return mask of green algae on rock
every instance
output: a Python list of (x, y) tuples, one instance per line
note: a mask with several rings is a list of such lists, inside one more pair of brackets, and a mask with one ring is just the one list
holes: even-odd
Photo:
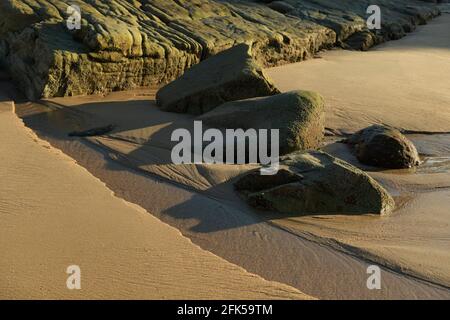
[(279, 129), (279, 146), (281, 155), (300, 150), (315, 149), (319, 147), (324, 137), (324, 125), (325, 119), (323, 98), (318, 94), (314, 92), (304, 91), (293, 91), (285, 93), (266, 97), (262, 97), (225, 103), (212, 111), (198, 118), (207, 126), (216, 128), (239, 129), (247, 130), (251, 128), (257, 130), (262, 129), (266, 129), (270, 130), (275, 129)]
[(263, 70), (255, 61), (252, 56), (252, 49), (250, 45), (246, 44), (240, 44), (205, 60), (194, 66), (177, 79), (159, 90), (156, 96), (156, 100), (159, 107), (165, 111), (196, 114), (203, 114), (226, 102), (231, 101), (249, 98), (272, 95), (280, 92), (264, 74)]
[[(69, 4), (79, 6), (81, 13), (80, 30), (68, 30), (67, 25), (69, 3), (62, 0), (1, 0), (0, 5), (0, 64), (6, 66), (16, 84), (31, 99), (89, 94), (166, 84), (180, 76), (194, 64), (240, 43), (253, 43), (254, 55), (263, 66), (272, 66), (300, 61), (312, 56), (320, 49), (338, 45), (355, 33), (365, 29), (366, 11), (369, 0), (284, 0), (285, 4), (295, 8), (284, 15), (259, 1), (243, 0), (74, 0)], [(384, 39), (398, 38), (439, 13), (436, 5), (416, 0), (378, 0), (383, 13), (384, 26), (380, 36)]]
[(382, 215), (389, 214), (395, 207), (395, 202), (385, 189), (367, 174), (344, 161), (336, 158), (326, 153), (318, 151), (311, 151), (307, 152), (296, 152), (281, 158), (279, 172), (273, 176), (262, 176), (258, 170), (244, 176), (235, 183), (235, 189), (244, 194), (249, 204), (258, 209), (292, 215), (315, 215), (346, 214), (350, 215), (367, 214), (378, 214)]

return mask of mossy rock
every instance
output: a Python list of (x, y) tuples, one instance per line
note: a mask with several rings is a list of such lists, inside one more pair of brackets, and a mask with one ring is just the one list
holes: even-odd
[(207, 59), (191, 68), (179, 78), (159, 90), (156, 96), (157, 103), (161, 110), (181, 113), (202, 114), (209, 111), (226, 102), (231, 101), (255, 97), (272, 95), (280, 92), (265, 75), (262, 69), (252, 57), (252, 52), (251, 45), (245, 44), (241, 44)]
[(395, 169), (411, 168), (420, 164), (420, 158), (417, 150), (413, 143), (408, 139), (398, 130), (394, 128), (380, 125), (373, 125), (356, 133), (348, 139), (346, 141), (352, 148), (356, 156), (361, 163), (377, 167)]
[(388, 192), (372, 178), (364, 172), (349, 164), (326, 153), (318, 151), (311, 151), (307, 152), (298, 152), (287, 155), (281, 159), (278, 173), (273, 176), (261, 175), (258, 169), (244, 176), (235, 183), (235, 188), (245, 196), (249, 204), (257, 209), (295, 216), (340, 214), (347, 215), (375, 214), (384, 215), (389, 214), (395, 207), (395, 202)]
[(230, 129), (253, 129), (257, 130), (262, 129), (279, 129), (279, 138), (280, 154), (286, 154), (298, 150), (317, 149), (320, 145), (324, 136), (324, 125), (325, 119), (323, 98), (318, 93), (307, 91), (294, 91), (267, 97), (262, 97), (230, 102), (224, 104), (210, 112), (198, 118), (208, 127)]

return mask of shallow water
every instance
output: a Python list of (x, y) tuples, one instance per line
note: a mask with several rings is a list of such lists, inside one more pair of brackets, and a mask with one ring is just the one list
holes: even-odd
[(441, 173), (450, 172), (450, 157), (427, 157), (417, 170), (418, 173)]

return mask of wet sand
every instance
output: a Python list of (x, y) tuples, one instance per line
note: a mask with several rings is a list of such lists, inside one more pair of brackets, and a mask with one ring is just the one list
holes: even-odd
[[(331, 132), (353, 132), (374, 123), (387, 124), (406, 131), (450, 132), (450, 39), (450, 15), (443, 15), (404, 39), (387, 43), (365, 53), (339, 50), (323, 53), (321, 58), (299, 64), (274, 68), (267, 72), (284, 91), (300, 88), (321, 92), (327, 102), (327, 126)], [(331, 143), (323, 149), (365, 170), (387, 187), (395, 197), (398, 208), (389, 218), (340, 216), (296, 218), (276, 220), (277, 224), (300, 234), (309, 233), (332, 246), (342, 247), (359, 255), (405, 273), (450, 287), (450, 203), (450, 134), (424, 135), (416, 134), (407, 136), (414, 141), (424, 161), (423, 165), (416, 170), (383, 171), (361, 165), (342, 144)]]
[[(366, 269), (371, 262), (352, 253), (343, 252), (305, 234), (288, 232), (270, 222), (276, 216), (267, 216), (256, 213), (243, 202), (233, 191), (232, 180), (250, 167), (246, 166), (174, 166), (168, 161), (171, 145), (164, 128), (190, 127), (193, 117), (161, 112), (156, 107), (152, 95), (144, 91), (114, 93), (103, 97), (79, 97), (59, 99), (37, 103), (26, 103), (18, 105), (18, 112), (27, 124), (55, 146), (71, 156), (101, 180), (120, 197), (138, 204), (162, 220), (174, 226), (201, 247), (266, 278), (288, 284), (316, 297), (345, 299), (354, 298), (370, 299), (375, 298), (449, 298), (450, 294), (448, 290), (388, 269), (383, 269), (383, 277), (388, 284), (381, 291), (369, 291), (366, 286)], [(117, 129), (105, 136), (79, 139), (68, 138), (67, 133), (73, 130), (109, 123), (117, 124)]]
[[(138, 206), (117, 198), (104, 184), (81, 167), (73, 160), (34, 135), (12, 111), (13, 103), (0, 101), (0, 174), (2, 181), (0, 188), (0, 299), (130, 299), (304, 299), (309, 297), (286, 285), (267, 281), (197, 247), (175, 229), (163, 223)], [(81, 290), (69, 290), (66, 286), (66, 268), (71, 265), (78, 265), (81, 269)]]
[[(382, 217), (374, 216), (318, 216), (278, 219), (273, 222), (296, 233), (303, 234), (307, 233), (327, 244), (341, 250), (352, 252), (360, 256), (404, 273), (450, 287), (450, 253), (448, 249), (450, 245), (450, 152), (439, 153), (439, 149), (435, 149), (434, 156), (425, 158), (424, 164), (417, 169), (405, 170), (394, 170), (382, 171), (359, 164), (357, 160), (344, 144), (331, 144), (326, 146), (324, 150), (363, 169), (385, 186), (394, 197), (397, 205), (396, 211), (390, 215)], [(442, 145), (450, 146), (450, 134), (438, 138)], [(425, 150), (430, 151), (430, 145), (426, 149), (416, 142), (419, 151), (422, 155)]]
[[(265, 278), (288, 284), (319, 298), (351, 299), (450, 298), (448, 259), (448, 207), (448, 141), (446, 136), (414, 135), (414, 140), (429, 163), (416, 172), (383, 172), (365, 168), (394, 194), (400, 209), (389, 219), (371, 216), (357, 217), (315, 217), (283, 219), (276, 215), (255, 213), (233, 192), (231, 184), (234, 178), (250, 168), (246, 166), (173, 166), (169, 160), (171, 145), (168, 138), (174, 128), (192, 126), (193, 117), (160, 112), (154, 104), (154, 92), (144, 89), (125, 93), (115, 93), (104, 96), (65, 98), (18, 105), (18, 112), (27, 125), (56, 147), (64, 151), (103, 182), (121, 198), (137, 204), (179, 230), (202, 248)], [(448, 78), (440, 76), (438, 85), (435, 72), (446, 70), (450, 56), (448, 37), (450, 18), (447, 14), (400, 41), (388, 43), (368, 53), (335, 51), (324, 54), (324, 58), (274, 69), (268, 71), (282, 89), (316, 89), (307, 85), (316, 85), (328, 102), (327, 126), (335, 132), (351, 132), (372, 123), (385, 123), (409, 130), (449, 131), (449, 103)], [(69, 131), (109, 124), (119, 125), (112, 133), (104, 136), (85, 139), (67, 138)], [(369, 291), (366, 286), (367, 266), (374, 263), (382, 266), (383, 290)], [(325, 150), (350, 161), (355, 161), (344, 146), (330, 141)], [(406, 85), (411, 83), (415, 86), (413, 91)], [(307, 73), (302, 68), (311, 68)], [(422, 91), (417, 90), (420, 83)]]

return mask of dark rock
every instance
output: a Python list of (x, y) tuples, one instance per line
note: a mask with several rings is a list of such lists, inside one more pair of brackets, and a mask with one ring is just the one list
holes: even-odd
[(207, 59), (191, 68), (182, 76), (159, 90), (156, 96), (158, 106), (165, 111), (196, 114), (203, 114), (226, 102), (236, 100), (276, 94), (280, 92), (264, 74), (263, 70), (255, 61), (252, 57), (252, 51), (251, 46), (244, 44), (240, 44), (217, 55)]
[(416, 147), (398, 130), (394, 128), (378, 125), (374, 125), (356, 133), (346, 141), (353, 149), (356, 156), (360, 162), (368, 165), (385, 168), (399, 169), (402, 168), (410, 168), (420, 164), (420, 159)]
[(317, 93), (305, 91), (294, 91), (286, 93), (270, 96), (230, 102), (224, 104), (212, 111), (198, 118), (207, 126), (215, 128), (236, 129), (279, 129), (280, 145), (280, 154), (284, 154), (298, 150), (314, 149), (319, 147), (324, 137), (324, 123), (325, 119), (323, 98)]
[(297, 152), (281, 158), (280, 169), (275, 176), (262, 176), (259, 171), (251, 172), (236, 182), (235, 188), (245, 196), (249, 204), (258, 209), (292, 215), (347, 214), (351, 215), (362, 214), (388, 214), (394, 209), (395, 203), (393, 199), (384, 188), (364, 172), (343, 161), (323, 152), (316, 151), (312, 152)]
[(381, 39), (371, 32), (367, 30), (366, 30), (355, 33), (346, 40), (345, 44), (352, 49), (355, 50), (367, 51), (368, 50), (376, 44), (383, 40)]

